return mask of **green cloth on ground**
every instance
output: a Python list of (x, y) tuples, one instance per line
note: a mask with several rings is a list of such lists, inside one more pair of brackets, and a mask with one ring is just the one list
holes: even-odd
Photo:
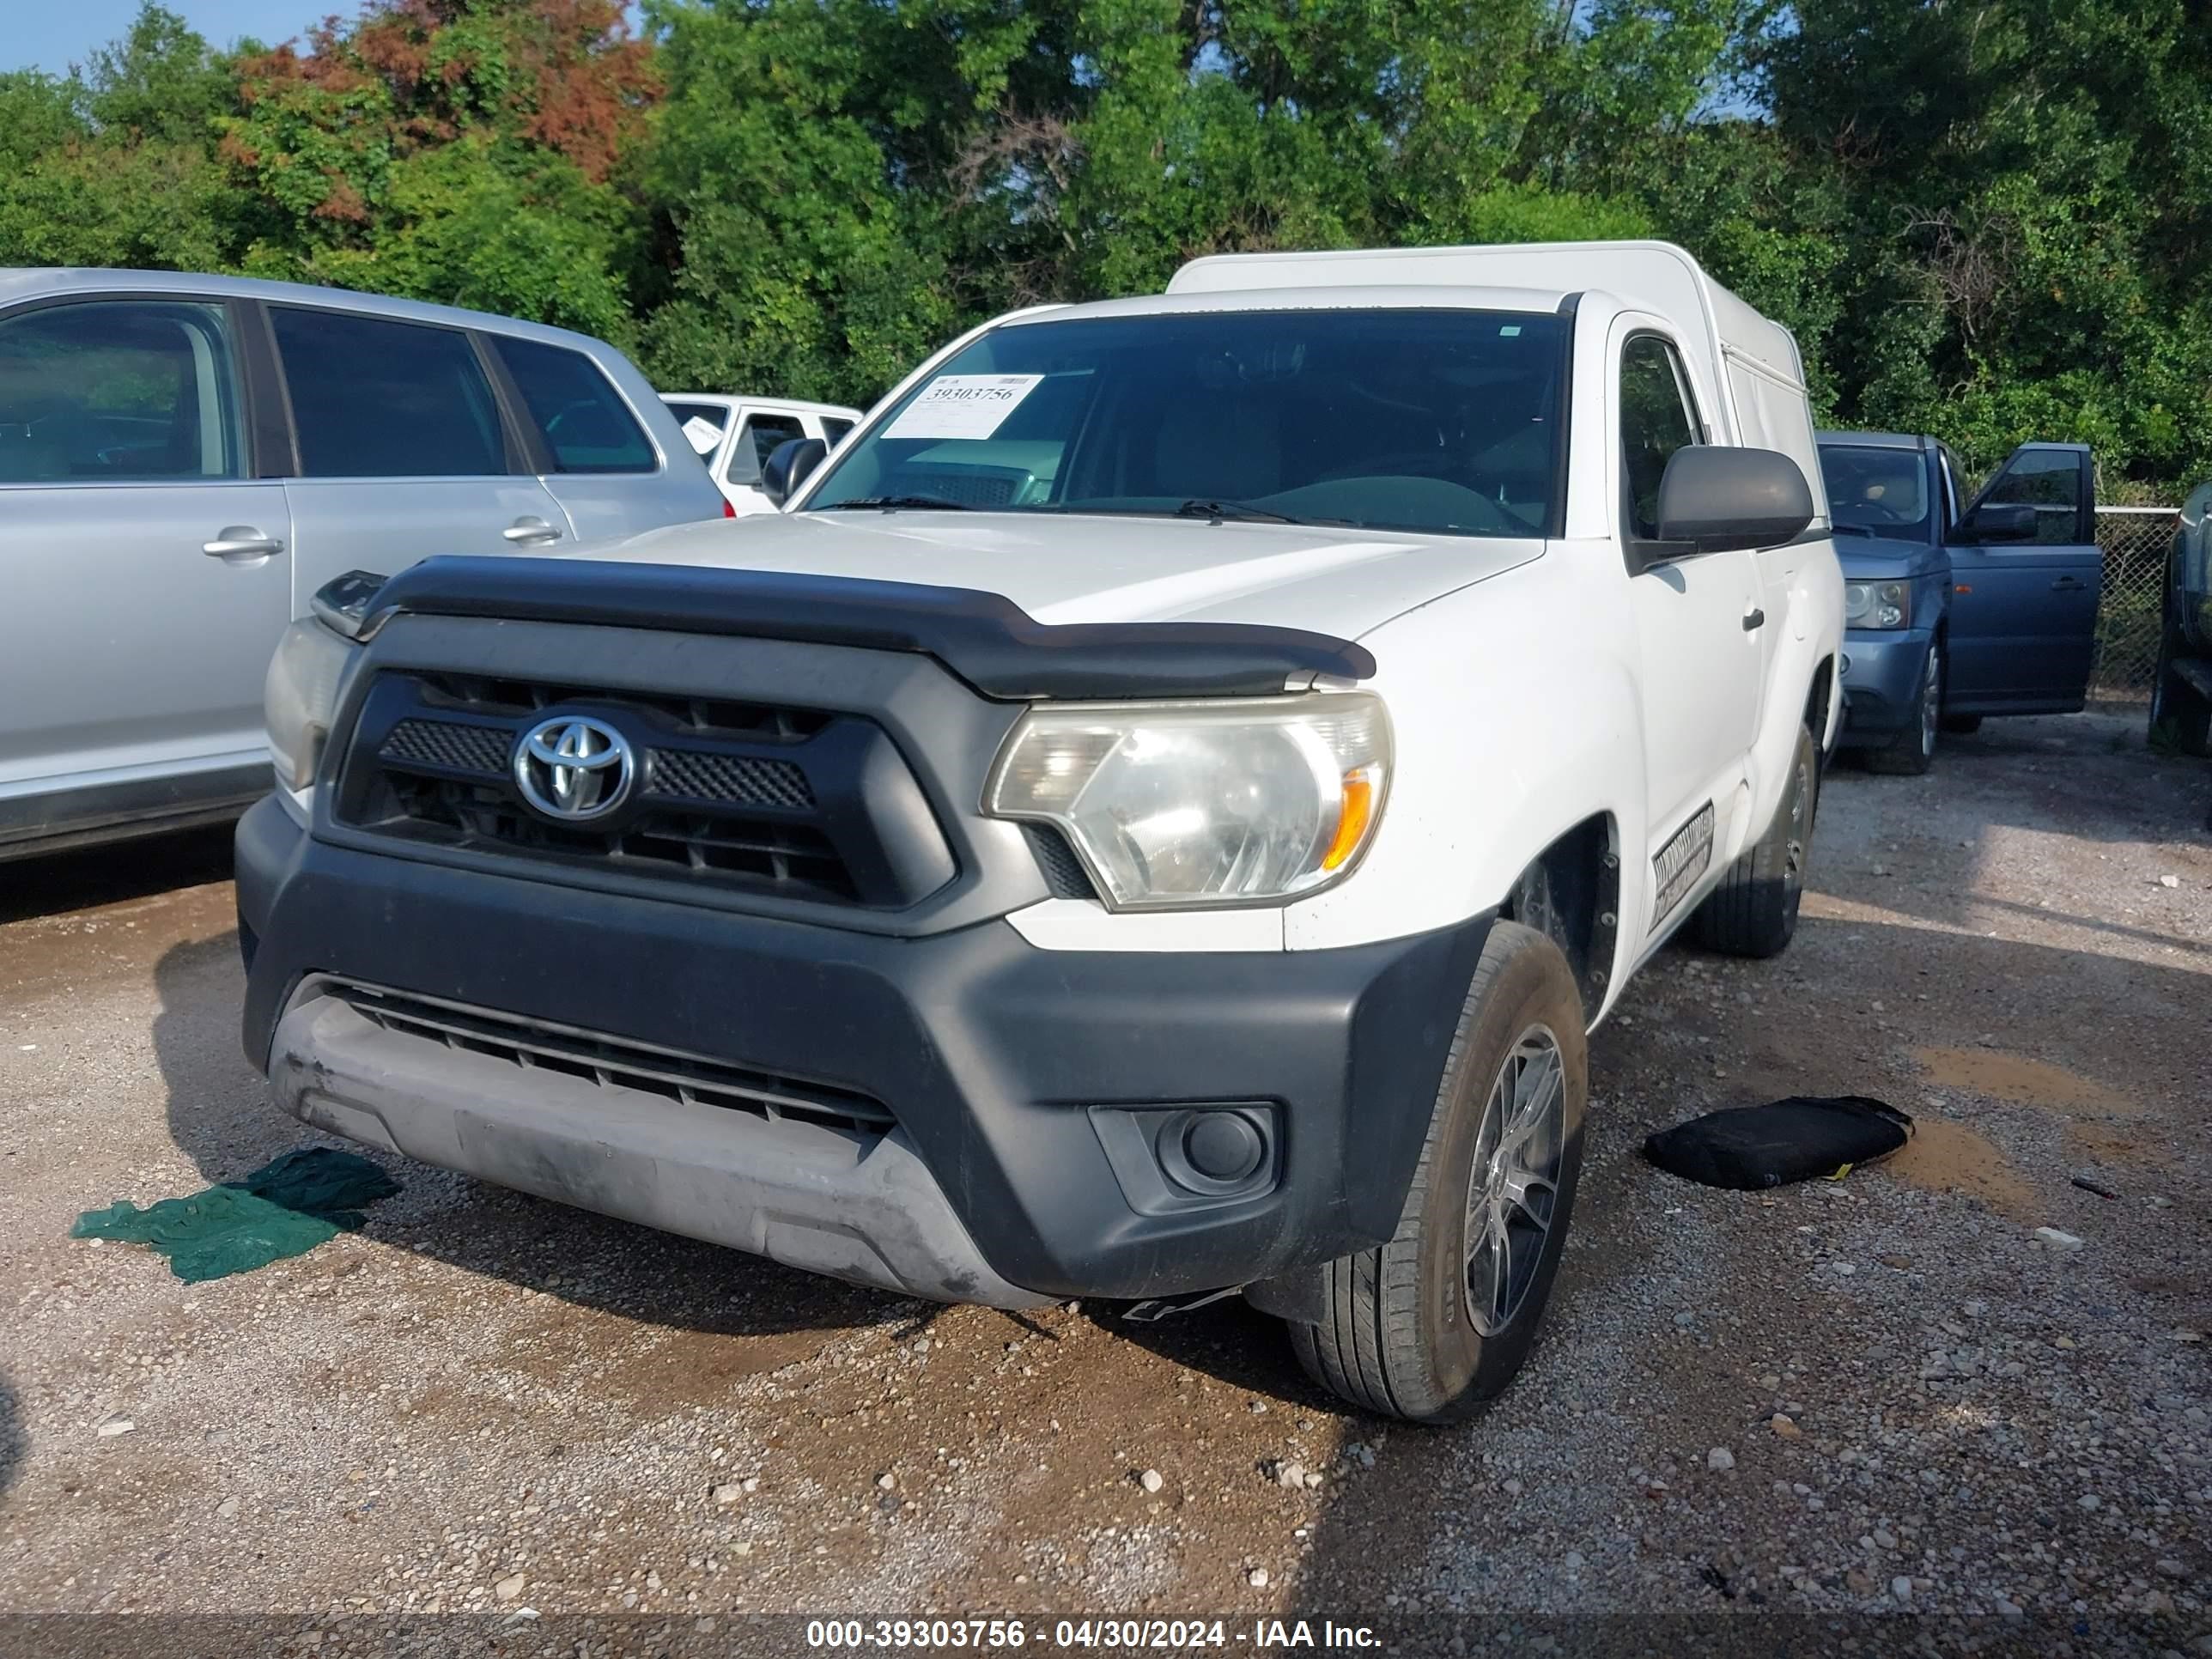
[(364, 1224), (360, 1207), (400, 1191), (397, 1183), (369, 1161), (351, 1152), (318, 1147), (289, 1152), (236, 1182), (219, 1184), (187, 1198), (161, 1200), (143, 1211), (127, 1200), (80, 1215), (70, 1236), (146, 1244), (168, 1259), (179, 1279), (198, 1282), (224, 1277), (301, 1254)]

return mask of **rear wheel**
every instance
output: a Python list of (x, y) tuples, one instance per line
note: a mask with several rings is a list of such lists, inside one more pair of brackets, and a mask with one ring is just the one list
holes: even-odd
[(1942, 719), (1943, 666), (1940, 642), (1931, 639), (1923, 667), (1912, 721), (1887, 744), (1865, 751), (1869, 769), (1880, 774), (1915, 775), (1925, 774), (1930, 768)]
[(1340, 1259), (1323, 1267), (1324, 1314), (1318, 1324), (1291, 1323), (1292, 1344), (1304, 1368), (1321, 1383), (1367, 1411), (1424, 1423), (1460, 1421), (1502, 1392), (1527, 1360), (1557, 1272), (1582, 1164), (1587, 1072), (1582, 1006), (1567, 960), (1551, 939), (1516, 922), (1494, 924), (1468, 991), (1396, 1236), (1382, 1248)]
[(2153, 741), (2183, 755), (2202, 757), (2212, 755), (2212, 701), (2179, 673), (2173, 663), (2179, 653), (2175, 637), (2179, 629), (2169, 621), (2164, 632), (2154, 683), (2150, 724)]
[(1735, 956), (1763, 958), (1780, 953), (1792, 937), (1798, 916), (1817, 811), (1819, 778), (1816, 753), (1810, 729), (1801, 727), (1785, 790), (1774, 818), (1759, 841), (1739, 856), (1693, 920), (1698, 939), (1709, 949)]

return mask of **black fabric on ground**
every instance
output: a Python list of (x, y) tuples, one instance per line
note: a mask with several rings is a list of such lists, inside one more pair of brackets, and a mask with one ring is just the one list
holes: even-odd
[(1878, 1100), (1859, 1097), (1792, 1097), (1762, 1106), (1719, 1110), (1648, 1136), (1642, 1149), (1646, 1158), (1662, 1170), (1702, 1184), (1735, 1190), (1753, 1190), (1834, 1174), (1851, 1165), (1875, 1161), (1902, 1148), (1913, 1132), (1910, 1115)]

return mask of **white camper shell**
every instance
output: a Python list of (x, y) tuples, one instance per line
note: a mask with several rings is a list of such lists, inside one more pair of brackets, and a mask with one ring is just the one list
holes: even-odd
[(1820, 525), (1827, 516), (1801, 355), (1792, 335), (1714, 279), (1682, 247), (1657, 240), (1435, 247), (1424, 249), (1279, 252), (1209, 256), (1186, 264), (1169, 283), (1169, 295), (1338, 287), (1516, 289), (1571, 297), (1593, 290), (1669, 319), (1682, 334), (1682, 344), (1720, 391), (1717, 411), (1728, 423), (1725, 441), (1780, 451), (1796, 462), (1814, 487)]

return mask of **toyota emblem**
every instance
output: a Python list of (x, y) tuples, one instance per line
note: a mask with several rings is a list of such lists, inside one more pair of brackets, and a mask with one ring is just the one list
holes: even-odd
[(606, 722), (589, 716), (569, 714), (545, 720), (525, 733), (514, 753), (513, 775), (524, 799), (539, 812), (556, 821), (583, 823), (603, 817), (620, 805), (630, 793), (636, 769), (635, 752), (624, 735)]

